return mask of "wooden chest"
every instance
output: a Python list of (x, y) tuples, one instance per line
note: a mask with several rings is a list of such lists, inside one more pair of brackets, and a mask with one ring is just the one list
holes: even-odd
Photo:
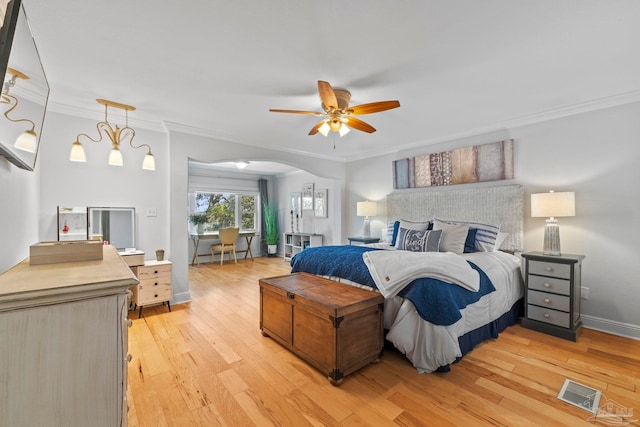
[(378, 293), (339, 283), (317, 276), (305, 273), (297, 273), (289, 275), (263, 279), (259, 280), (261, 301), (260, 320), (260, 328), (264, 336), (269, 336), (328, 376), (332, 384), (339, 385), (345, 376), (370, 363), (377, 362), (382, 355), (383, 347), (383, 308), (384, 298)]

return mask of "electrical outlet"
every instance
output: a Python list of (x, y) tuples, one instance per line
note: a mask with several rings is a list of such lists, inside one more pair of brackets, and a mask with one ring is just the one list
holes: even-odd
[(589, 288), (587, 287), (582, 286), (581, 289), (581, 299), (588, 300), (589, 298)]
[(146, 216), (149, 217), (156, 217), (157, 215), (157, 209), (155, 208), (147, 208)]

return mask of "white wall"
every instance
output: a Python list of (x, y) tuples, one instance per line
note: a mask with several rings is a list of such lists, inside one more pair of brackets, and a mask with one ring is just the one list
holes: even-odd
[[(541, 250), (545, 219), (530, 217), (530, 194), (549, 190), (576, 191), (576, 217), (559, 219), (562, 251), (566, 253), (584, 254), (582, 285), (589, 288), (589, 299), (582, 301), (583, 322), (589, 327), (640, 338), (640, 311), (636, 308), (640, 297), (640, 263), (635, 259), (640, 235), (640, 102), (525, 126), (403, 152), (350, 163), (346, 166), (349, 185), (346, 205), (349, 212), (348, 231), (355, 232), (361, 228), (362, 218), (355, 217), (355, 203), (364, 199), (380, 200), (392, 190), (392, 161), (414, 155), (497, 141), (509, 137), (515, 139), (515, 182), (525, 186), (525, 251)], [(387, 219), (383, 217), (372, 231), (373, 235), (381, 236)]]
[(36, 160), (36, 169), (32, 172), (19, 169), (4, 159), (0, 157), (0, 274), (29, 256), (29, 246), (39, 241), (38, 233), (39, 203), (39, 179), (40, 161)]
[[(146, 150), (142, 149), (135, 150), (128, 146), (121, 147), (125, 165), (121, 167), (107, 165), (107, 159), (112, 146), (107, 138), (98, 143), (81, 139), (87, 155), (87, 163), (69, 162), (70, 147), (78, 133), (83, 132), (96, 139), (96, 121), (49, 112), (46, 119), (47, 128), (43, 135), (39, 158), (41, 179), (40, 188), (39, 237), (41, 241), (57, 240), (57, 206), (135, 207), (136, 213), (136, 248), (145, 251), (145, 259), (155, 259), (155, 249), (165, 249), (165, 257), (171, 258), (169, 242), (168, 175), (168, 146), (166, 134), (137, 128), (134, 144), (146, 143), (150, 145), (156, 161), (156, 171), (142, 170), (141, 166)], [(147, 217), (147, 208), (156, 208), (156, 217)], [(114, 125), (123, 123), (113, 120)]]

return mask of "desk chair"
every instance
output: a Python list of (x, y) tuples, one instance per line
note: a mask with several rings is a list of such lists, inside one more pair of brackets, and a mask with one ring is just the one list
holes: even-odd
[(231, 260), (231, 253), (233, 253), (234, 260), (237, 265), (236, 248), (236, 244), (235, 244), (239, 234), (239, 228), (226, 228), (219, 230), (219, 237), (220, 243), (218, 244), (211, 245), (211, 261), (213, 262), (216, 253), (220, 253), (220, 265), (223, 265), (224, 253), (227, 252), (229, 253), (229, 257)]

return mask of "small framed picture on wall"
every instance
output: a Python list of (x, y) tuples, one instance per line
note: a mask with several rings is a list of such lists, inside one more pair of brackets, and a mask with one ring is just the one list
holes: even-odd
[(328, 217), (327, 200), (328, 189), (320, 189), (315, 191), (314, 196), (314, 211), (315, 217), (326, 218)]
[(313, 211), (314, 209), (313, 199), (314, 193), (314, 183), (309, 183), (307, 184), (303, 184), (302, 191), (302, 211)]

